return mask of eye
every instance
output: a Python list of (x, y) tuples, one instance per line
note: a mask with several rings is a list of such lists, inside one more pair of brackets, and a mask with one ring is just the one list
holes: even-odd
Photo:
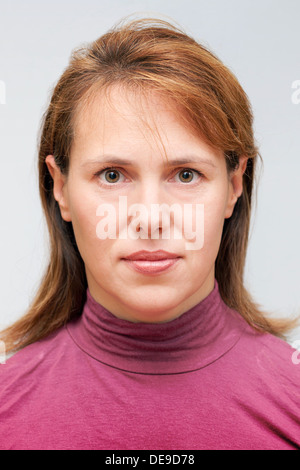
[(114, 184), (120, 182), (121, 176), (125, 177), (123, 176), (121, 172), (113, 168), (105, 168), (96, 174), (99, 178), (102, 184)]
[(181, 182), (185, 183), (189, 183), (193, 181), (195, 179), (195, 175), (194, 177), (195, 173), (197, 177), (196, 179), (199, 179), (202, 175), (199, 171), (191, 169), (182, 169), (178, 174)]
[[(126, 179), (122, 172), (112, 167), (108, 167), (98, 171), (95, 175), (100, 179), (100, 184), (108, 186), (113, 186), (114, 184), (124, 182), (125, 178)], [(193, 169), (185, 168), (176, 173), (176, 179), (178, 183), (177, 176), (178, 174), (179, 178), (179, 183), (185, 183), (185, 184), (193, 182), (195, 180), (197, 181), (203, 177), (202, 173), (197, 170)]]

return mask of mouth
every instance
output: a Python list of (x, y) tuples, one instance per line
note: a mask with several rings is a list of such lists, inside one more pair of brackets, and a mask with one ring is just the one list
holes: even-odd
[(177, 254), (160, 250), (155, 252), (143, 251), (137, 252), (130, 255), (122, 259), (128, 266), (139, 273), (151, 275), (152, 274), (158, 274), (169, 270), (179, 262), (182, 257)]

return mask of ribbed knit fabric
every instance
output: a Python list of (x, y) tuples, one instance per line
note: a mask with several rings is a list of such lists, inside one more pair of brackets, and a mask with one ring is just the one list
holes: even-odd
[(47, 338), (25, 348), (0, 366), (0, 449), (68, 450), (73, 449), (139, 450), (248, 449), (300, 449), (300, 366), (292, 362), (293, 349), (285, 342), (268, 334), (257, 334), (237, 313), (226, 306), (220, 296), (216, 280), (214, 290), (200, 303), (173, 321), (160, 324), (133, 323), (119, 319), (94, 300), (88, 289), (86, 302), (81, 316)]

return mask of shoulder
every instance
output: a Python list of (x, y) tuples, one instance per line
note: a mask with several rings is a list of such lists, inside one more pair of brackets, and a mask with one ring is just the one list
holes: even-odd
[(231, 318), (233, 318), (233, 324), (239, 333), (239, 339), (232, 352), (231, 359), (248, 370), (248, 372), (252, 371), (257, 374), (260, 372), (266, 376), (276, 376), (277, 380), (280, 376), (284, 380), (294, 381), (300, 386), (300, 352), (293, 347), (286, 341), (267, 332), (259, 332), (249, 325), (239, 312), (228, 307), (227, 312), (231, 314)]
[(68, 349), (69, 337), (64, 326), (47, 337), (28, 346), (19, 351), (7, 359), (4, 363), (0, 365), (1, 397), (5, 394), (10, 394), (20, 389), (23, 383), (29, 384), (41, 379), (42, 376), (46, 374), (65, 353), (66, 349)]
[(256, 362), (259, 364), (270, 367), (272, 366), (281, 371), (287, 370), (292, 371), (297, 371), (296, 376), (298, 376), (300, 371), (296, 366), (294, 358), (297, 351), (287, 341), (268, 333), (259, 333), (255, 331), (250, 326), (245, 329), (245, 333), (243, 339), (243, 346), (247, 352), (249, 346), (253, 352), (254, 347)]
[(281, 381), (284, 384), (296, 385), (298, 388), (300, 385), (300, 361), (295, 360), (298, 356), (299, 352), (290, 345), (290, 344), (283, 340), (270, 334), (264, 334), (259, 340), (259, 350), (257, 356), (258, 363), (262, 369), (273, 371), (277, 379)]
[(255, 383), (262, 388), (278, 393), (289, 396), (291, 400), (297, 402), (297, 408), (299, 407), (300, 389), (300, 352), (295, 349), (287, 342), (268, 333), (259, 333), (247, 324), (243, 334), (238, 343), (236, 352), (238, 357), (237, 361), (243, 368), (248, 377), (249, 385), (251, 387), (251, 382)]

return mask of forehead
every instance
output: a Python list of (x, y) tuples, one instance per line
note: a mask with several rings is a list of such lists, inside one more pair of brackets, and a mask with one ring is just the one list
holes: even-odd
[(160, 124), (166, 121), (170, 124), (176, 125), (184, 125), (179, 118), (183, 114), (179, 107), (175, 102), (165, 97), (157, 91), (151, 90), (145, 90), (131, 89), (125, 85), (115, 85), (103, 88), (90, 93), (85, 101), (78, 106), (75, 116), (74, 128), (77, 136), (81, 136), (100, 127), (112, 127), (111, 122), (120, 125), (134, 126), (134, 128), (148, 127), (152, 131), (158, 128)]
[(157, 152), (167, 158), (172, 154), (188, 150), (195, 153), (201, 147), (202, 153), (221, 153), (214, 150), (197, 135), (188, 122), (187, 116), (174, 100), (168, 99), (159, 92), (152, 90), (143, 92), (115, 85), (90, 94), (89, 99), (79, 106), (75, 117), (73, 150), (77, 153), (87, 152), (94, 153), (98, 149), (100, 153), (118, 153), (134, 155), (136, 151), (140, 155), (142, 145), (144, 154)]

